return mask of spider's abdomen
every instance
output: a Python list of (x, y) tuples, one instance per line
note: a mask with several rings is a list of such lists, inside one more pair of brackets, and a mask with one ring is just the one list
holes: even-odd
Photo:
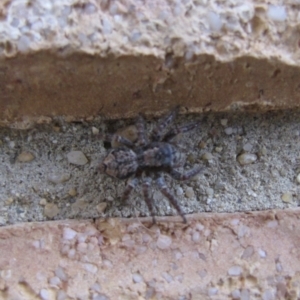
[(142, 149), (137, 149), (137, 153), (139, 160), (139, 167), (160, 167), (165, 168), (177, 166), (181, 162), (182, 158), (180, 152), (176, 148), (176, 147), (168, 143), (160, 142), (155, 142), (149, 144)]
[(100, 167), (105, 173), (113, 177), (120, 179), (124, 179), (128, 178), (133, 175), (136, 171), (138, 167), (137, 156), (136, 154), (132, 149), (120, 147), (111, 151), (106, 157), (103, 161)]

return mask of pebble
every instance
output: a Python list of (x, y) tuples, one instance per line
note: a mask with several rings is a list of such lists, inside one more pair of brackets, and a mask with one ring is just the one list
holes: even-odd
[(10, 141), (9, 144), (8, 144), (11, 149), (14, 149), (16, 145), (17, 144), (13, 141)]
[(276, 261), (276, 268), (277, 272), (282, 272), (283, 270), (282, 264), (278, 261), (277, 263)]
[(87, 251), (87, 247), (88, 247), (87, 243), (81, 242), (82, 243), (78, 243), (77, 246), (77, 251), (84, 253)]
[(174, 254), (175, 260), (180, 260), (183, 256), (183, 255), (179, 250), (175, 250)]
[(60, 211), (57, 205), (53, 203), (48, 203), (45, 205), (44, 212), (45, 216), (49, 218), (52, 218), (56, 216), (59, 212)]
[(172, 243), (172, 239), (168, 236), (161, 234), (158, 238), (156, 244), (158, 248), (164, 250), (164, 249), (168, 249), (171, 245)]
[(110, 202), (114, 201), (114, 198), (112, 196), (108, 196), (107, 195), (106, 200)]
[(12, 197), (8, 198), (5, 202), (5, 205), (9, 205), (13, 203), (14, 199)]
[[(289, 286), (288, 288), (289, 284), (290, 283), (286, 283), (281, 281), (276, 284), (277, 293), (276, 294), (280, 300), (280, 298), (282, 299), (287, 298), (286, 295), (287, 297)], [(266, 298), (262, 300), (272, 300), (271, 296), (273, 296), (273, 294), (270, 289), (269, 292), (268, 299)], [(273, 298), (274, 300), (274, 297)]]
[(53, 126), (53, 130), (56, 132), (60, 132), (60, 130), (61, 130), (59, 126)]
[(219, 153), (224, 149), (221, 147), (215, 147), (215, 151)]
[(169, 283), (171, 283), (173, 281), (173, 277), (168, 273), (167, 272), (163, 272), (162, 275), (163, 278)]
[(221, 122), (221, 125), (225, 127), (225, 125), (226, 127), (228, 123), (228, 119), (221, 119), (220, 124)]
[(226, 135), (231, 135), (233, 132), (233, 128), (231, 127), (226, 127), (228, 128), (224, 128), (226, 129), (224, 130)]
[(94, 283), (91, 287), (91, 289), (99, 293), (100, 291), (101, 293), (101, 288), (100, 284), (96, 282), (97, 283)]
[(242, 269), (240, 266), (235, 266), (231, 267), (228, 271), (228, 275), (233, 276), (237, 276), (241, 275), (243, 270)]
[(260, 151), (261, 155), (267, 155), (267, 148), (264, 146), (263, 146)]
[(207, 271), (206, 270), (202, 270), (198, 272), (199, 276), (202, 278), (206, 277), (207, 273)]
[(278, 225), (278, 221), (276, 220), (270, 220), (272, 221), (268, 221), (266, 225), (267, 225), (268, 228), (276, 228)]
[(242, 289), (241, 292), (241, 298), (239, 299), (244, 300), (250, 300), (250, 293), (248, 289)]
[(98, 270), (98, 267), (96, 265), (88, 263), (85, 263), (84, 265), (84, 269), (89, 272), (93, 274), (96, 274)]
[(63, 234), (63, 239), (68, 240), (72, 240), (77, 234), (78, 233), (74, 230), (70, 228), (66, 227), (65, 229), (64, 227)]
[(214, 190), (211, 188), (206, 188), (206, 194), (209, 196), (213, 196), (214, 194)]
[[(262, 298), (262, 300), (274, 300), (275, 298), (272, 291), (271, 290), (267, 290), (263, 293)], [(276, 294), (278, 294), (277, 292)]]
[(96, 207), (96, 208), (98, 212), (99, 213), (103, 213), (105, 210), (107, 206), (107, 203), (105, 202), (101, 202), (103, 203), (99, 203)]
[(75, 197), (77, 194), (77, 190), (75, 188), (71, 188), (68, 192), (69, 195), (73, 197)]
[(258, 253), (261, 258), (265, 258), (267, 255), (265, 251), (261, 249), (258, 249)]
[(80, 198), (76, 200), (77, 201), (72, 204), (72, 212), (74, 213), (78, 213), (80, 211), (84, 210), (86, 208), (87, 204), (86, 199), (84, 198)]
[(68, 253), (68, 258), (73, 259), (74, 259), (76, 254), (76, 250), (74, 249), (70, 249)]
[(253, 148), (252, 144), (248, 143), (247, 143), (243, 146), (243, 150), (246, 152), (251, 152), (252, 148)]
[(54, 287), (58, 287), (61, 283), (61, 282), (60, 278), (59, 278), (55, 276), (49, 279), (49, 284)]
[(65, 116), (64, 119), (67, 123), (71, 123), (71, 122), (75, 121), (75, 117), (73, 116)]
[(249, 153), (244, 153), (240, 155), (239, 155), (237, 159), (240, 164), (242, 165), (246, 165), (254, 163), (257, 159), (257, 155)]
[(59, 154), (58, 154), (55, 159), (57, 160), (55, 161), (59, 161), (63, 160), (63, 156)]
[(56, 300), (63, 300), (67, 299), (67, 297), (66, 293), (62, 290), (58, 290)]
[(94, 117), (93, 116), (89, 116), (84, 119), (88, 122), (90, 122), (94, 120)]
[(134, 273), (132, 276), (133, 282), (136, 283), (140, 283), (144, 281), (143, 277), (139, 274), (138, 273)]
[(35, 156), (30, 152), (23, 151), (25, 152), (22, 152), (18, 155), (17, 160), (19, 162), (29, 162), (33, 160), (34, 160)]
[(240, 220), (238, 219), (232, 219), (230, 223), (231, 225), (235, 226), (239, 224), (240, 222)]
[(293, 195), (290, 193), (284, 193), (281, 197), (282, 201), (286, 203), (291, 203), (293, 199)]
[(44, 198), (42, 198), (39, 203), (40, 205), (45, 206), (47, 204), (47, 200)]
[(203, 153), (202, 158), (204, 160), (212, 160), (214, 158), (212, 154), (208, 152), (204, 154)]
[(299, 173), (296, 178), (297, 182), (300, 183), (300, 173)]
[(206, 147), (206, 143), (203, 141), (201, 141), (198, 145), (198, 146), (200, 149), (204, 149)]
[(46, 289), (42, 289), (40, 292), (40, 296), (42, 300), (50, 300), (50, 294), (48, 290)]
[(50, 124), (52, 122), (52, 118), (50, 117), (44, 116), (40, 116), (36, 122), (38, 124)]
[(97, 127), (92, 127), (92, 134), (94, 135), (98, 135), (99, 133), (99, 129), (95, 128)]
[(195, 163), (195, 158), (193, 154), (188, 154), (187, 159), (186, 159), (188, 163), (193, 164)]
[(254, 251), (254, 250), (253, 246), (248, 246), (244, 251), (241, 257), (242, 259), (246, 259), (251, 257), (253, 255)]
[(240, 290), (237, 289), (233, 291), (231, 295), (232, 295), (232, 298), (236, 300), (240, 300), (240, 293), (241, 295)]
[[(108, 300), (108, 299), (105, 295), (101, 294), (94, 294), (92, 300)], [(90, 3), (89, 3), (86, 5), (94, 5)], [(90, 6), (86, 6), (87, 8)]]
[[(126, 138), (132, 142), (135, 142), (137, 139), (137, 130), (136, 126), (132, 125), (131, 125), (127, 127), (117, 131), (116, 134), (120, 135), (121, 136)], [(112, 148), (116, 148), (122, 145), (113, 139), (111, 143), (112, 147)]]
[(218, 289), (214, 287), (210, 287), (208, 290), (208, 296), (213, 296), (218, 294)]
[(279, 171), (279, 173), (282, 177), (286, 177), (287, 174), (287, 170), (283, 168), (282, 167)]
[(61, 280), (63, 281), (67, 281), (68, 277), (65, 272), (63, 268), (62, 267), (58, 267), (55, 271), (55, 275)]
[(194, 231), (196, 232), (193, 232), (192, 237), (193, 242), (199, 242), (200, 238), (200, 233), (198, 231)]
[(72, 151), (67, 154), (67, 158), (69, 162), (70, 163), (76, 165), (85, 165), (88, 161), (86, 157), (83, 153), (82, 151)]
[(187, 198), (191, 198), (195, 197), (195, 195), (194, 191), (192, 187), (187, 187), (185, 190), (185, 194)]
[(62, 174), (52, 174), (48, 176), (48, 181), (55, 184), (62, 183), (68, 181), (70, 178), (71, 177), (70, 174), (66, 173)]
[(176, 189), (176, 194), (177, 196), (181, 196), (183, 194), (183, 190), (179, 185)]

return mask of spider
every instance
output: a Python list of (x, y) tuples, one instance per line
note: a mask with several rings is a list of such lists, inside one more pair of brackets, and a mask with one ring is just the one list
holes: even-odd
[(197, 167), (182, 173), (175, 169), (182, 166), (183, 157), (171, 140), (180, 133), (185, 133), (197, 127), (199, 122), (192, 123), (182, 126), (173, 125), (171, 129), (167, 130), (173, 122), (179, 111), (179, 106), (178, 106), (168, 114), (160, 119), (150, 135), (150, 141), (145, 132), (145, 122), (141, 115), (138, 116), (135, 125), (137, 129), (137, 141), (134, 143), (122, 136), (114, 134), (112, 135), (105, 135), (103, 139), (110, 142), (115, 140), (123, 146), (111, 150), (101, 163), (99, 167), (101, 173), (105, 173), (110, 176), (122, 180), (132, 178), (128, 182), (123, 193), (122, 200), (127, 200), (132, 190), (142, 181), (142, 189), (145, 201), (151, 214), (154, 223), (155, 223), (154, 204), (153, 200), (150, 195), (150, 188), (153, 178), (161, 192), (175, 208), (186, 224), (187, 221), (185, 215), (177, 200), (168, 188), (165, 181), (163, 173), (166, 173), (176, 180), (183, 181), (188, 180), (200, 172), (203, 168)]

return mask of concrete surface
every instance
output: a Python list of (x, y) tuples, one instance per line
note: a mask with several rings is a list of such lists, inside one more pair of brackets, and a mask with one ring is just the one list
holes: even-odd
[[(101, 141), (97, 136), (98, 132), (112, 133), (133, 123), (133, 120), (105, 121), (99, 117), (92, 120), (77, 122), (60, 118), (43, 120), (49, 124), (41, 124), (27, 130), (20, 130), (4, 128), (0, 129), (0, 159), (1, 163), (0, 184), (0, 224), (5, 225), (19, 222), (66, 219), (71, 218), (82, 219), (108, 216), (117, 217), (149, 216), (140, 188), (133, 192), (127, 203), (122, 203), (120, 199), (126, 183), (96, 172), (99, 162), (105, 155), (110, 145)], [(186, 155), (186, 169), (198, 164), (205, 167), (203, 172), (191, 181), (180, 183), (167, 177), (167, 183), (178, 199), (185, 213), (208, 212), (231, 212), (261, 210), (279, 208), (294, 208), (299, 205), (300, 195), (300, 164), (300, 111), (285, 111), (262, 114), (238, 113), (225, 114), (181, 115), (177, 120), (178, 124), (197, 120), (202, 120), (199, 130), (179, 137), (176, 142)], [(156, 215), (177, 215), (175, 211), (154, 185), (151, 191), (156, 204)], [(77, 161), (84, 165), (75, 165), (69, 162), (68, 155), (73, 150), (81, 151), (84, 156)], [(236, 158), (245, 151), (246, 158), (255, 160), (250, 164), (242, 166)], [(154, 125), (156, 120), (148, 119), (148, 130)]]

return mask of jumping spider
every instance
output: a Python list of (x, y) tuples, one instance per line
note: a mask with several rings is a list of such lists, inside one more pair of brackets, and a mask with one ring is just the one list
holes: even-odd
[(104, 139), (108, 141), (116, 141), (124, 146), (122, 146), (111, 150), (99, 166), (101, 172), (118, 179), (127, 179), (132, 177), (125, 188), (122, 199), (127, 200), (132, 190), (138, 185), (139, 181), (142, 177), (142, 186), (143, 193), (145, 201), (155, 224), (155, 218), (153, 206), (153, 200), (150, 196), (150, 187), (154, 176), (158, 187), (162, 193), (176, 209), (186, 224), (186, 218), (177, 200), (170, 191), (167, 186), (164, 179), (163, 172), (168, 173), (172, 178), (182, 181), (190, 179), (201, 171), (201, 167), (196, 167), (184, 173), (180, 173), (176, 168), (181, 167), (182, 163), (183, 157), (171, 140), (180, 133), (184, 133), (198, 127), (199, 121), (182, 126), (173, 126), (170, 130), (165, 131), (173, 122), (180, 108), (177, 107), (167, 115), (159, 120), (157, 125), (153, 130), (150, 136), (150, 142), (145, 132), (145, 125), (143, 117), (139, 115), (136, 121), (137, 135), (137, 141), (134, 143), (124, 137), (117, 135), (105, 135)]

